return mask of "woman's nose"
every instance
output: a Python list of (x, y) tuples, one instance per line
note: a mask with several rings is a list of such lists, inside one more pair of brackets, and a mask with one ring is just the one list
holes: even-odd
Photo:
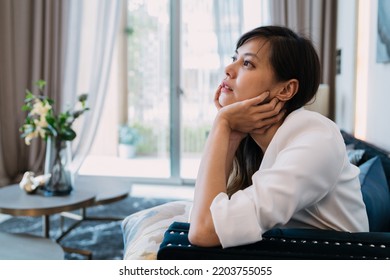
[(225, 67), (225, 72), (226, 76), (230, 78), (234, 78), (235, 75), (234, 72), (235, 74), (234, 70), (233, 63), (230, 64)]

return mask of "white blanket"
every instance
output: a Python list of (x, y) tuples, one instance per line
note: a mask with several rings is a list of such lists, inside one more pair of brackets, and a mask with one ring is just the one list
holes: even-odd
[(122, 223), (122, 227), (124, 238), (124, 260), (134, 259), (139, 260), (156, 259), (158, 250), (163, 238), (164, 234), (167, 229), (174, 221), (179, 222), (188, 222), (190, 210), (192, 206), (192, 202), (188, 201), (174, 201), (135, 213), (125, 218)]

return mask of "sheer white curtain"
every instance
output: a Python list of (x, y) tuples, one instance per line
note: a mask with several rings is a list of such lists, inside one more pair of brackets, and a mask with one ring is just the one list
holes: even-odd
[(72, 171), (77, 174), (79, 168), (89, 151), (96, 133), (105, 99), (111, 66), (112, 56), (120, 19), (120, 8), (123, 0), (70, 0), (70, 16), (69, 35), (65, 65), (65, 85), (64, 92), (69, 93), (64, 95), (63, 105), (73, 104), (80, 93), (88, 93), (88, 104), (90, 111), (85, 114), (76, 125), (77, 135), (72, 147), (74, 156), (72, 164)]

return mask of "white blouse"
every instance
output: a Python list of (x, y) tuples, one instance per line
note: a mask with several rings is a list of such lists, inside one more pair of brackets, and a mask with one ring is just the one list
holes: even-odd
[(313, 228), (352, 232), (365, 231), (369, 230), (368, 220), (359, 180), (359, 168), (351, 164), (348, 159), (344, 142), (339, 129), (331, 120), (317, 113), (302, 108), (290, 113), (274, 136), (265, 153), (260, 168), (252, 177), (253, 185), (243, 190), (237, 192), (229, 199), (225, 193), (221, 193), (215, 197), (210, 208), (216, 232), (223, 247), (230, 247), (252, 243), (261, 240), (264, 232), (274, 227), (287, 228)]

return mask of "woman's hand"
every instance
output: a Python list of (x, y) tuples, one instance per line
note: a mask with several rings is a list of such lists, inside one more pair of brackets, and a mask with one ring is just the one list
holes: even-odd
[(266, 132), (272, 125), (278, 122), (283, 118), (284, 114), (283, 108), (284, 102), (280, 102), (277, 98), (273, 98), (270, 102), (264, 103), (269, 95), (268, 91), (262, 93), (258, 96), (250, 99), (238, 102), (222, 107), (218, 101), (221, 87), (219, 87), (216, 92), (214, 102), (219, 111), (217, 117), (219, 121), (225, 121), (232, 131), (238, 132), (245, 135), (249, 133), (262, 134)]
[[(229, 139), (235, 143), (239, 143), (249, 134), (238, 131), (234, 131), (232, 128), (231, 130)], [(214, 98), (214, 103), (218, 111), (219, 111), (223, 108), (221, 104), (219, 102), (219, 97), (221, 93), (221, 91), (222, 85), (219, 85), (215, 93)]]

